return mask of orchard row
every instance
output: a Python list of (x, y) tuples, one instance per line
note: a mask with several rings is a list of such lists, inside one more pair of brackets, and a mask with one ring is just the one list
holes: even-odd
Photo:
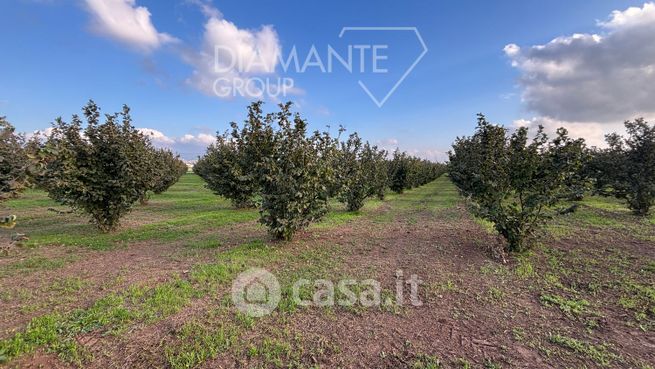
[(187, 170), (186, 164), (168, 150), (154, 148), (149, 139), (132, 126), (129, 108), (125, 106), (120, 113), (105, 115), (104, 123), (100, 121), (100, 109), (91, 101), (82, 109), (86, 124), (84, 128), (82, 119), (75, 114), (69, 123), (57, 118), (48, 137), (35, 136), (26, 141), (22, 136), (14, 134), (14, 129), (3, 117), (0, 123), (0, 199), (14, 196), (25, 187), (32, 186), (43, 189), (57, 202), (89, 215), (92, 222), (102, 231), (111, 231), (117, 228), (120, 220), (137, 202), (146, 203), (150, 193), (162, 193), (175, 183)]
[(434, 163), (409, 156), (396, 150), (391, 158), (387, 160), (387, 152), (365, 142), (355, 132), (342, 141), (343, 127), (335, 138), (328, 132), (308, 132), (307, 123), (299, 114), (292, 114), (289, 103), (280, 106), (280, 111), (266, 114), (262, 110), (262, 102), (248, 106), (248, 119), (241, 125), (232, 122), (230, 130), (217, 137), (217, 141), (209, 147), (206, 154), (200, 158), (194, 167), (194, 172), (204, 179), (208, 188), (218, 195), (229, 198), (236, 207), (258, 207), (261, 221), (275, 238), (290, 240), (294, 233), (322, 217), (328, 210), (329, 201), (332, 197), (346, 204), (349, 211), (357, 211), (363, 206), (366, 199), (373, 196), (383, 199), (387, 187), (397, 192), (425, 184), (435, 179), (445, 171), (445, 165)]
[[(626, 200), (628, 207), (637, 215), (646, 215), (655, 201), (655, 129), (642, 119), (625, 123), (627, 138), (614, 133), (607, 136), (607, 149), (588, 148), (583, 139), (572, 139), (562, 127), (551, 140), (541, 127), (532, 136), (525, 127), (512, 131), (490, 123), (480, 114), (476, 132), (470, 137), (457, 138), (449, 155), (448, 166), (410, 156), (397, 150), (391, 154), (361, 139), (356, 132), (345, 137), (341, 127), (336, 135), (319, 131), (309, 132), (306, 120), (291, 111), (291, 103), (281, 104), (278, 111), (264, 114), (261, 101), (248, 106), (247, 119), (241, 124), (231, 123), (231, 129), (221, 134), (194, 166), (194, 170), (214, 193), (229, 199), (237, 208), (258, 208), (261, 221), (274, 237), (286, 240), (326, 214), (332, 199), (343, 202), (349, 211), (359, 211), (368, 197), (383, 199), (388, 188), (398, 193), (434, 180), (446, 171), (479, 217), (489, 220), (507, 241), (506, 251), (519, 251), (528, 247), (549, 218), (576, 209), (575, 202), (587, 195), (612, 196)], [(187, 171), (186, 164), (169, 151), (154, 148), (149, 139), (133, 127), (128, 107), (119, 113), (107, 114), (101, 123), (99, 108), (91, 100), (83, 109), (83, 119), (75, 115), (69, 123), (57, 118), (48, 137), (36, 136), (28, 140), (17, 134), (5, 118), (0, 118), (0, 200), (14, 196), (29, 185), (42, 188), (57, 202), (88, 215), (102, 231), (112, 231), (137, 202), (146, 203), (150, 193), (163, 193)]]
[(450, 153), (449, 174), (463, 195), (469, 199), (475, 214), (492, 222), (495, 228), (507, 241), (507, 251), (519, 251), (528, 247), (547, 220), (559, 214), (574, 211), (578, 207), (575, 203), (567, 208), (561, 208), (588, 195), (613, 196), (627, 201), (628, 206), (637, 216), (647, 215), (655, 200), (655, 129), (642, 119), (624, 123), (629, 137), (625, 138), (615, 133), (607, 135), (607, 149), (588, 148), (583, 139), (571, 139), (565, 128), (560, 128), (552, 140), (544, 133), (543, 127), (539, 127), (533, 138), (529, 140), (528, 129), (523, 127), (510, 134), (506, 128), (489, 123), (483, 115), (479, 115), (477, 129), (473, 136), (460, 138), (456, 140)]

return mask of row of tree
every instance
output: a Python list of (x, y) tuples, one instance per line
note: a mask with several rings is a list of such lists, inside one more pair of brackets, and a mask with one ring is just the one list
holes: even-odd
[[(349, 211), (358, 211), (369, 197), (383, 198), (388, 188), (398, 193), (432, 181), (445, 171), (445, 166), (410, 156), (397, 150), (388, 158), (387, 152), (364, 141), (355, 133), (341, 141), (342, 128), (336, 138), (328, 132), (308, 132), (306, 120), (291, 112), (291, 104), (280, 105), (280, 112), (263, 114), (261, 101), (248, 106), (248, 118), (242, 126), (232, 122), (230, 131), (218, 136), (194, 168), (212, 191), (231, 200), (236, 207), (259, 207), (262, 221), (276, 238), (289, 239), (298, 231), (327, 213), (329, 198), (335, 198), (347, 205)], [(471, 137), (457, 138), (450, 153), (449, 175), (462, 193), (470, 199), (478, 215), (492, 222), (499, 233), (508, 240), (508, 251), (524, 250), (545, 221), (557, 213), (562, 200), (581, 200), (586, 193), (623, 198), (636, 215), (647, 215), (655, 200), (655, 128), (642, 119), (625, 123), (627, 138), (614, 133), (607, 136), (607, 149), (587, 148), (583, 139), (572, 140), (563, 128), (550, 140), (541, 126), (531, 140), (525, 127), (512, 132), (489, 122), (480, 114), (476, 131)], [(129, 109), (126, 105), (122, 112), (106, 115), (103, 123), (100, 118), (100, 109), (91, 100), (83, 109), (86, 124), (75, 114), (69, 124), (58, 117), (49, 136), (25, 140), (4, 117), (0, 117), (0, 200), (12, 197), (28, 186), (40, 186), (57, 202), (89, 214), (93, 222), (103, 231), (113, 230), (137, 201), (147, 202), (149, 194), (164, 192), (186, 172), (186, 165), (170, 151), (154, 148), (148, 138), (133, 127)]]
[(397, 192), (424, 184), (436, 178), (445, 171), (445, 166), (411, 157), (397, 151), (391, 160), (387, 160), (387, 152), (363, 141), (355, 132), (343, 141), (339, 138), (344, 130), (340, 129), (336, 138), (327, 132), (308, 133), (307, 122), (298, 114), (291, 113), (291, 103), (280, 105), (280, 112), (263, 114), (261, 101), (248, 106), (248, 117), (242, 125), (231, 123), (231, 130), (219, 135), (216, 140), (194, 166), (194, 172), (204, 179), (208, 188), (218, 195), (229, 198), (236, 207), (258, 207), (261, 215), (260, 222), (266, 226), (274, 237), (288, 240), (299, 230), (322, 217), (328, 211), (328, 200), (333, 197), (344, 203), (350, 211), (360, 210), (367, 198), (376, 196), (383, 200), (386, 189), (390, 187)]
[(169, 150), (153, 148), (149, 138), (133, 127), (129, 108), (125, 105), (121, 113), (105, 114), (105, 121), (101, 122), (100, 108), (91, 100), (83, 109), (86, 126), (78, 115), (74, 115), (70, 123), (57, 118), (48, 137), (35, 136), (28, 141), (14, 132), (14, 128), (3, 118), (1, 122), (0, 143), (0, 198), (12, 197), (25, 187), (34, 186), (44, 189), (57, 202), (90, 215), (91, 221), (103, 231), (113, 231), (119, 224), (120, 218), (130, 211), (137, 200), (146, 203), (150, 193), (162, 193), (175, 183), (187, 170), (187, 165)]
[(495, 228), (507, 241), (507, 251), (519, 251), (527, 248), (546, 220), (561, 212), (558, 208), (564, 200), (580, 200), (588, 193), (627, 199), (628, 205), (636, 215), (646, 215), (655, 201), (655, 129), (642, 119), (625, 123), (629, 135), (626, 139), (615, 133), (607, 136), (608, 149), (587, 148), (583, 139), (571, 139), (565, 128), (560, 128), (551, 141), (540, 126), (533, 139), (529, 140), (527, 128), (520, 128), (511, 134), (506, 128), (489, 123), (483, 115), (479, 115), (476, 131), (471, 137), (457, 138), (449, 154), (449, 175), (464, 196), (469, 198), (477, 215), (492, 222)]
[(15, 129), (4, 117), (0, 117), (0, 201), (16, 196), (27, 184), (27, 176), (29, 164), (24, 148), (25, 141), (23, 137), (15, 133)]
[(605, 196), (613, 196), (617, 198), (626, 200), (628, 206), (636, 215), (643, 216), (649, 214), (651, 208), (655, 202), (655, 126), (651, 126), (642, 117), (633, 121), (625, 122), (627, 138), (615, 133), (606, 136), (607, 149), (594, 149), (589, 152), (589, 160), (581, 177), (585, 180), (590, 181), (593, 193)]

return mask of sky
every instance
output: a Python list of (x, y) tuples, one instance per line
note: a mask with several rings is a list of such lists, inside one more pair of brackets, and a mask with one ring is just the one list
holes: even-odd
[(249, 102), (263, 99), (266, 111), (273, 111), (279, 102), (292, 101), (313, 130), (329, 128), (335, 133), (339, 124), (388, 150), (399, 149), (432, 160), (444, 160), (455, 137), (474, 133), (477, 113), (484, 113), (491, 121), (510, 127), (543, 125), (551, 132), (563, 125), (576, 137), (583, 137), (592, 145), (602, 145), (604, 134), (621, 130), (622, 121), (640, 116), (655, 119), (655, 4), (641, 1), (578, 0), (558, 1), (516, 0), (480, 1), (342, 1), (96, 0), (0, 0), (0, 112), (21, 132), (45, 131), (58, 115), (70, 119), (91, 98), (107, 113), (119, 111), (124, 103), (131, 107), (135, 126), (150, 135), (156, 145), (173, 149), (188, 161), (196, 158), (231, 121), (242, 122)]

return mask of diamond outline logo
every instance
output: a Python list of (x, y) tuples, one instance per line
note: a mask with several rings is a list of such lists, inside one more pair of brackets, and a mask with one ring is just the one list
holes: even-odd
[(343, 27), (338, 38), (342, 38), (345, 33), (349, 31), (413, 31), (422, 47), (423, 51), (394, 85), (391, 89), (384, 97), (382, 100), (378, 100), (371, 92), (362, 80), (358, 80), (358, 83), (361, 87), (379, 108), (381, 108), (414, 68), (418, 64), (428, 51), (428, 49), (417, 27)]

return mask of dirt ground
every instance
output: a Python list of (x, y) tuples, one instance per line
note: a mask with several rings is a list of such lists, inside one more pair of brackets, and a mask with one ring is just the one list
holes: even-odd
[[(29, 273), (8, 273), (3, 278), (1, 338), (19, 348), (14, 338), (31, 320), (51, 311), (57, 311), (62, 322), (74, 321), (68, 316), (96, 308), (94, 302), (110, 293), (121, 294), (134, 285), (147, 292), (176, 278), (192, 283), (193, 292), (171, 310), (153, 317), (124, 319), (117, 330), (114, 317), (74, 331), (64, 322), (58, 336), (8, 359), (7, 367), (42, 368), (77, 367), (100, 368), (589, 368), (654, 368), (655, 356), (655, 225), (593, 204), (583, 205), (580, 213), (554, 221), (532, 251), (500, 260), (493, 251), (503, 244), (486, 226), (472, 217), (446, 177), (428, 185), (394, 197), (358, 215), (311, 228), (288, 243), (272, 242), (257, 223), (249, 221), (205, 231), (202, 240), (213, 234), (222, 235), (220, 248), (190, 248), (186, 242), (135, 242), (118, 249), (96, 251), (47, 246), (13, 255), (11, 262), (36, 255), (48, 259), (75, 258), (61, 266)], [(236, 273), (254, 265), (275, 273), (282, 285), (282, 302), (272, 314), (256, 319), (238, 313), (229, 301), (233, 273), (217, 281), (196, 278), (194, 270), (203, 264), (233, 267)], [(290, 285), (299, 278), (338, 281), (345, 278), (357, 280), (374, 279), (381, 284), (382, 305), (372, 307), (353, 306), (313, 307), (294, 306), (289, 295)], [(417, 275), (420, 306), (393, 303), (398, 281), (408, 295), (411, 286), (404, 280)], [(240, 250), (240, 245), (256, 240), (263, 241), (265, 253), (255, 254)], [(126, 312), (143, 306), (125, 299)], [(75, 350), (64, 349), (61, 342), (74, 343)], [(62, 281), (79, 281), (71, 288)]]

